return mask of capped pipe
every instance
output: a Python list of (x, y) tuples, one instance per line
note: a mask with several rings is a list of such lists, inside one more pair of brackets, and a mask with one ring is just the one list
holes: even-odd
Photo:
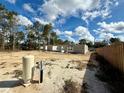
[(24, 56), (23, 59), (23, 79), (24, 83), (29, 83), (31, 81), (32, 77), (32, 70), (34, 66), (34, 56), (30, 55), (26, 56)]

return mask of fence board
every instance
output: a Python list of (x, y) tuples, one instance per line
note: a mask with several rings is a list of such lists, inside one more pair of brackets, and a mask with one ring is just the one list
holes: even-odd
[(124, 71), (124, 43), (119, 43), (115, 44), (101, 48), (97, 48), (96, 51), (98, 54), (102, 56), (111, 64), (122, 71), (123, 73)]

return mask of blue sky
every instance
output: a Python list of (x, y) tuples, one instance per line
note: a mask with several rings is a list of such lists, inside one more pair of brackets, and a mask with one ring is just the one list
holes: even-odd
[(61, 39), (65, 40), (67, 39), (71, 41), (78, 42), (78, 40), (82, 39), (86, 39), (92, 41), (96, 40), (97, 41), (106, 40), (112, 37), (116, 37), (122, 39), (120, 40), (124, 41), (124, 0), (0, 0), (0, 4), (1, 2), (8, 10), (12, 10), (17, 12), (19, 16), (17, 16), (17, 17), (22, 25), (31, 25), (34, 21), (38, 21), (42, 23), (43, 24), (52, 23), (53, 25), (53, 31), (54, 31), (58, 34)]

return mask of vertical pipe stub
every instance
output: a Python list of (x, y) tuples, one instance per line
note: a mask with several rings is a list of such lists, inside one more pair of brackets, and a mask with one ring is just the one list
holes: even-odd
[(23, 79), (24, 83), (29, 83), (31, 81), (32, 77), (32, 70), (34, 66), (34, 56), (30, 55), (26, 56), (24, 56), (23, 59)]

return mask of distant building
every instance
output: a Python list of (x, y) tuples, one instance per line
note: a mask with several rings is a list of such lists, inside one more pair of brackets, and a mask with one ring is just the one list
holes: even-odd
[(65, 46), (64, 50), (65, 48), (65, 52), (70, 53), (81, 53), (86, 54), (88, 51), (88, 46), (86, 45), (67, 45), (69, 46)]
[(60, 52), (69, 53), (81, 53), (86, 54), (88, 51), (88, 46), (86, 45), (45, 45), (44, 47), (43, 45), (43, 50), (48, 51)]

